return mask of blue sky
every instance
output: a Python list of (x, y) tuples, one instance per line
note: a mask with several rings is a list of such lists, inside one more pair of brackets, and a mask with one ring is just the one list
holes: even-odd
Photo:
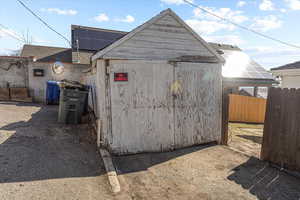
[[(70, 39), (70, 25), (72, 24), (128, 31), (143, 23), (166, 8), (171, 8), (197, 32), (202, 37), (208, 41), (238, 45), (260, 64), (266, 68), (275, 67), (287, 63), (300, 60), (300, 49), (285, 46), (263, 38), (247, 31), (240, 29), (206, 14), (186, 4), (180, 0), (87, 0), (22, 0), (27, 5), (57, 30)], [(300, 16), (300, 0), (194, 0), (190, 0), (216, 14), (229, 19), (239, 24), (252, 28), (265, 34), (282, 40), (300, 46), (300, 28), (298, 27)], [(13, 50), (21, 48), (23, 43), (10, 37), (12, 36), (23, 39), (28, 31), (34, 45), (46, 45), (67, 47), (68, 45), (63, 39), (49, 30), (20, 5), (16, 0), (2, 2), (0, 9), (0, 24), (6, 27), (0, 26), (0, 54), (7, 54)]]

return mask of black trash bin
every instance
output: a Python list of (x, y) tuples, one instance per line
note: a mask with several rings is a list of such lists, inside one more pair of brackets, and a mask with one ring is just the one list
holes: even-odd
[(81, 122), (81, 116), (82, 116), (84, 112), (87, 99), (88, 92), (85, 88), (81, 88), (65, 87), (65, 86), (60, 88), (60, 96), (59, 111), (58, 120), (60, 123), (73, 124), (77, 124)]

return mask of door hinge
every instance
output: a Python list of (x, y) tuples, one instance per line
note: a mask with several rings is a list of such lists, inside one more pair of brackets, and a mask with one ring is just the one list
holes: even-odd
[(110, 67), (108, 66), (106, 66), (105, 73), (106, 71), (106, 75), (110, 75), (111, 71)]

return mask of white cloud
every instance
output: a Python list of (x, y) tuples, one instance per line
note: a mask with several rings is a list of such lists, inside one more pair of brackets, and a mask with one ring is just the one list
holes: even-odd
[(95, 17), (94, 16), (94, 20), (96, 20), (98, 22), (104, 22), (109, 21), (109, 17), (104, 13), (101, 13)]
[(128, 15), (123, 19), (116, 19), (116, 21), (124, 22), (127, 23), (131, 23), (135, 21), (135, 18), (133, 16), (129, 15)]
[(237, 3), (237, 7), (242, 7), (246, 5), (247, 3), (244, 1), (240, 1)]
[(273, 2), (270, 0), (262, 0), (261, 4), (259, 5), (259, 9), (264, 11), (268, 11), (275, 10)]
[[(222, 8), (216, 9), (218, 8), (212, 8), (204, 7), (204, 9), (205, 9), (216, 15), (224, 18), (229, 19), (236, 23), (242, 23), (248, 20), (248, 17), (244, 15), (243, 16), (243, 11), (236, 10), (238, 11), (233, 10), (230, 8)], [(221, 20), (217, 18), (200, 10), (200, 9), (197, 8), (193, 10), (194, 14), (195, 17), (199, 18), (203, 18), (211, 20), (215, 20), (219, 21)]]
[[(194, 17), (191, 19), (186, 20), (186, 23), (190, 25), (197, 33), (201, 35), (204, 34), (211, 34), (218, 31), (225, 30), (231, 31), (235, 29), (235, 26), (231, 24), (221, 20), (220, 19), (206, 13), (199, 9), (193, 9)], [(244, 16), (242, 11), (236, 11), (232, 10), (229, 8), (218, 8), (220, 9), (204, 7), (206, 8), (205, 9), (221, 17), (232, 20), (234, 22), (240, 24), (248, 20), (248, 17)]]
[(277, 18), (277, 17), (273, 15), (271, 15), (264, 17), (260, 18), (258, 17), (254, 19), (254, 23), (250, 27), (256, 30), (264, 32), (274, 29), (280, 28), (282, 25), (282, 21)]
[[(182, 0), (161, 0), (161, 2), (168, 4), (174, 4), (178, 5), (186, 3)], [(187, 0), (192, 3), (195, 1), (191, 0)]]
[(300, 0), (285, 0), (285, 1), (290, 9), (293, 10), (300, 10)]
[(209, 42), (213, 42), (218, 43), (236, 45), (238, 46), (246, 43), (246, 41), (245, 41), (237, 35), (214, 35), (216, 36), (209, 35), (211, 36), (204, 36), (202, 37), (206, 40), (205, 41)]
[(258, 62), (263, 66), (267, 68), (277, 67), (285, 64), (300, 60), (299, 51), (296, 49), (275, 45), (277, 46), (256, 46), (243, 49), (254, 59), (254, 60)]
[(60, 15), (71, 15), (69, 16), (75, 15), (79, 12), (78, 11), (71, 9), (67, 9), (51, 8), (42, 8), (41, 11), (44, 12), (54, 13)]
[(283, 8), (279, 10), (281, 11), (279, 12), (286, 13), (287, 11), (287, 10)]
[(222, 30), (233, 30), (235, 27), (233, 25), (229, 25), (225, 23), (219, 22), (220, 21), (205, 20), (192, 19), (184, 21), (190, 26), (200, 35), (205, 34), (209, 34)]

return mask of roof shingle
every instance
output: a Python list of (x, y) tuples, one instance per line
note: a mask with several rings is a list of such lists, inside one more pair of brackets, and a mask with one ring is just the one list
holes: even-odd
[(296, 62), (284, 65), (279, 67), (273, 68), (271, 68), (272, 71), (279, 70), (294, 69), (300, 69), (300, 61), (299, 61), (297, 62)]

